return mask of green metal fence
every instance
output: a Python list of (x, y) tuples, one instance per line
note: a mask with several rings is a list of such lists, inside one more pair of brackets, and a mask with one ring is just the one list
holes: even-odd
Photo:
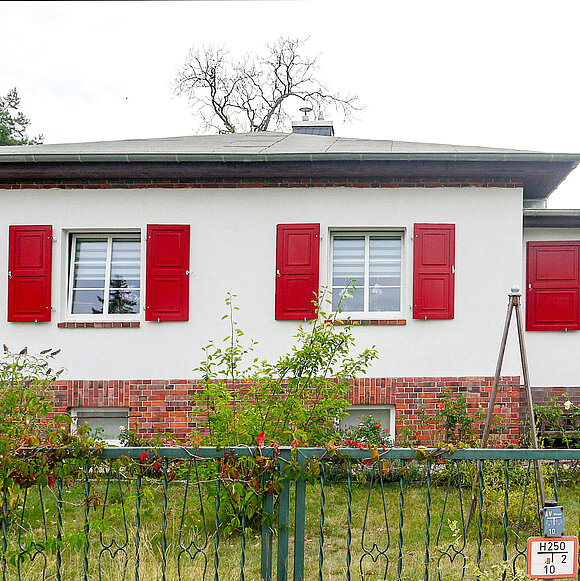
[[(221, 464), (227, 455), (251, 459), (257, 449), (245, 448), (172, 448), (148, 449), (157, 466), (133, 471), (126, 458), (139, 459), (146, 448), (107, 448), (101, 454), (102, 462), (85, 469), (83, 478), (70, 487), (58, 478), (52, 487), (33, 487), (18, 498), (11, 489), (4, 488), (1, 515), (2, 537), (1, 579), (106, 580), (264, 579), (268, 581), (342, 579), (477, 579), (477, 567), (487, 571), (503, 561), (509, 565), (509, 571), (499, 571), (497, 579), (509, 578), (509, 572), (525, 568), (526, 537), (540, 534), (539, 497), (533, 461), (541, 461), (548, 495), (566, 506), (566, 534), (578, 534), (580, 509), (574, 482), (580, 482), (580, 450), (495, 450), (459, 449), (453, 454), (434, 455), (410, 449), (389, 449), (372, 460), (369, 450), (341, 449), (338, 457), (321, 448), (260, 448), (259, 455), (274, 459), (281, 486), (264, 496), (260, 531), (245, 507), (233, 528), (226, 504), (235, 491), (230, 483), (219, 478)], [(467, 509), (472, 500), (472, 481), (478, 467), (481, 471), (481, 486), (474, 488), (474, 513), (470, 528), (466, 530)], [(292, 463), (304, 467), (317, 458), (319, 467), (297, 477), (285, 470)], [(244, 481), (241, 506), (250, 485)]]

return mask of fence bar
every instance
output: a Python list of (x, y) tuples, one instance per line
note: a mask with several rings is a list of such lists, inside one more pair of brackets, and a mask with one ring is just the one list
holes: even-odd
[(427, 485), (426, 508), (426, 530), (425, 553), (425, 565), (424, 580), (428, 581), (429, 577), (430, 545), (430, 537), (431, 515), (430, 511), (431, 509), (431, 461), (427, 460)]
[(61, 554), (62, 538), (63, 527), (62, 518), (62, 478), (57, 478), (57, 540), (56, 563), (57, 570), (56, 571), (56, 577), (57, 581), (62, 581), (61, 572), (62, 558)]
[(84, 466), (85, 480), (85, 485), (84, 489), (85, 495), (84, 518), (85, 516), (84, 529), (85, 538), (84, 543), (83, 566), (83, 581), (88, 581), (88, 576), (89, 564), (88, 560), (89, 552), (89, 519), (90, 503), (89, 505), (90, 493), (89, 468), (89, 464), (87, 461)]
[[(296, 481), (295, 508), (294, 555), (294, 581), (304, 581), (304, 562), (305, 540), (305, 524), (306, 490), (306, 481), (300, 476)], [(300, 468), (303, 469), (306, 462), (306, 457), (302, 450), (298, 448), (297, 453), (297, 461)]]
[(162, 517), (162, 560), (161, 564), (162, 568), (162, 581), (166, 581), (167, 554), (167, 519), (168, 497), (168, 477), (167, 473), (168, 467), (168, 460), (164, 458), (163, 465), (163, 486)]
[(400, 492), (399, 497), (400, 510), (399, 521), (399, 550), (397, 568), (397, 575), (398, 581), (400, 581), (402, 576), (403, 554), (403, 536), (404, 514), (404, 479), (402, 474), (399, 479)]
[(263, 513), (265, 518), (262, 524), (261, 535), (261, 577), (262, 581), (272, 581), (272, 564), (273, 542), (272, 519), (274, 512), (274, 498), (273, 494), (266, 494), (263, 503)]
[(348, 458), (348, 477), (347, 518), (347, 522), (348, 526), (347, 531), (347, 554), (346, 558), (347, 566), (347, 581), (351, 581), (351, 575), (350, 571), (351, 563), (351, 553), (352, 531), (352, 460)]
[[(507, 560), (508, 528), (509, 523), (508, 518), (509, 496), (509, 460), (504, 460), (505, 482), (504, 506), (503, 539), (503, 561), (506, 562)], [(502, 578), (505, 579), (508, 571), (504, 571)]]
[[(282, 488), (279, 498), (278, 542), (277, 569), (277, 581), (287, 581), (288, 577), (288, 559), (290, 515), (290, 482), (288, 478), (282, 478)], [(280, 455), (279, 466), (280, 476), (283, 476), (285, 468), (290, 460), (291, 448), (281, 450)]]
[(138, 475), (136, 481), (136, 527), (135, 548), (136, 552), (135, 557), (135, 581), (139, 581), (140, 550), (140, 533), (141, 517), (140, 513), (141, 499), (141, 493), (142, 495), (141, 486), (142, 482), (140, 474)]
[[(219, 517), (220, 503), (220, 481), (216, 479), (216, 490), (215, 513), (215, 526), (216, 530), (215, 534), (214, 545), (215, 550), (214, 557), (215, 574), (214, 579), (215, 581), (219, 581), (219, 531), (220, 521)], [(220, 466), (219, 461), (216, 468), (216, 476), (219, 472)]]
[(324, 532), (325, 510), (325, 477), (324, 464), (322, 464), (320, 468), (321, 469), (320, 476), (320, 488), (321, 492), (320, 501), (320, 517), (319, 540), (319, 568), (318, 577), (319, 581), (323, 581), (322, 571), (324, 560)]
[(8, 503), (8, 493), (7, 486), (4, 484), (3, 491), (2, 514), (2, 532), (3, 536), (2, 541), (2, 581), (6, 581), (6, 570), (7, 534)]
[(480, 567), (482, 554), (483, 533), (482, 529), (483, 523), (483, 492), (485, 483), (484, 466), (484, 460), (477, 460), (479, 475), (480, 473), (479, 485), (478, 508), (479, 508), (478, 519), (477, 550), (477, 559), (476, 563), (478, 568)]

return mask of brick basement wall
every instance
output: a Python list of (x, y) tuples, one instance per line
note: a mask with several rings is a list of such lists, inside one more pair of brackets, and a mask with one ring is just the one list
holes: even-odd
[[(57, 382), (55, 390), (55, 413), (65, 413), (74, 407), (127, 407), (131, 410), (129, 420), (131, 429), (138, 422), (138, 431), (142, 436), (171, 431), (179, 440), (185, 439), (198, 424), (203, 425), (203, 418), (192, 418), (190, 401), (199, 388), (197, 380), (74, 380)], [(399, 434), (404, 426), (411, 427), (422, 443), (432, 441), (436, 436), (429, 426), (425, 426), (418, 414), (421, 406), (431, 416), (435, 411), (438, 400), (445, 389), (454, 394), (461, 393), (465, 395), (469, 409), (474, 410), (482, 406), (486, 409), (493, 383), (493, 377), (402, 377), (397, 378), (363, 378), (356, 381), (350, 394), (350, 403), (354, 405), (373, 404), (392, 405), (396, 406), (396, 430)], [(520, 377), (501, 377), (495, 409), (495, 413), (504, 417), (504, 427), (502, 433), (494, 437), (494, 444), (518, 443), (520, 433), (520, 402), (525, 400), (525, 395), (520, 393)]]
[[(477, 377), (427, 377), (419, 378), (413, 377), (395, 378), (391, 380), (392, 402), (396, 407), (396, 432), (400, 433), (404, 426), (410, 426), (421, 443), (433, 442), (442, 436), (436, 434), (431, 426), (426, 426), (418, 413), (422, 407), (430, 417), (436, 412), (438, 400), (446, 390), (452, 394), (463, 394), (466, 398), (468, 409), (472, 411), (482, 407), (487, 413), (490, 394), (493, 386), (494, 377)], [(525, 395), (521, 393), (519, 376), (505, 376), (500, 378), (498, 391), (494, 408), (494, 417), (502, 416), (503, 420), (503, 428), (500, 434), (491, 434), (489, 446), (502, 446), (509, 443), (518, 444), (520, 434), (520, 402), (522, 397), (525, 401)]]
[[(556, 397), (559, 404), (563, 405), (567, 398), (576, 406), (580, 406), (580, 387), (574, 387), (552, 386), (548, 387), (540, 386), (531, 387), (533, 404), (538, 405), (548, 405), (551, 398)], [(522, 387), (522, 392), (520, 402), (520, 438), (528, 444), (530, 435), (529, 428), (527, 423), (529, 414), (528, 413), (525, 393)]]

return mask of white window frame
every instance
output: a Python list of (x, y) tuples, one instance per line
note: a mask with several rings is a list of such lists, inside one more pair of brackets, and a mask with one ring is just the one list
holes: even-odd
[[(364, 301), (365, 311), (352, 311), (342, 310), (341, 317), (346, 318), (366, 320), (399, 319), (404, 317), (405, 302), (408, 282), (406, 275), (406, 229), (402, 227), (383, 228), (377, 227), (332, 227), (329, 233), (330, 241), (328, 255), (328, 287), (332, 292), (333, 286), (333, 269), (334, 243), (335, 237), (346, 236), (365, 236), (365, 284)], [(369, 240), (370, 236), (398, 236), (401, 241), (401, 264), (400, 309), (396, 311), (368, 311), (368, 295), (369, 259), (370, 247)]]
[[(71, 423), (71, 432), (76, 433), (79, 423), (79, 418), (104, 417), (113, 417), (119, 420), (119, 427), (122, 425), (125, 429), (129, 429), (129, 424), (130, 408), (126, 407), (78, 407), (70, 409)], [(112, 446), (121, 446), (120, 438), (113, 439), (103, 439), (103, 441)], [(98, 428), (98, 426), (91, 426), (91, 428)], [(119, 435), (122, 432), (119, 429)], [(89, 425), (92, 422), (88, 421)]]
[[(67, 259), (68, 270), (67, 275), (67, 286), (65, 310), (68, 320), (98, 322), (140, 321), (143, 317), (145, 288), (145, 247), (141, 230), (106, 230), (94, 229), (76, 230), (66, 232), (68, 240)], [(140, 270), (139, 305), (136, 313), (120, 314), (103, 313), (77, 314), (72, 314), (72, 299), (74, 280), (74, 267), (77, 238), (101, 238), (109, 240), (116, 238), (140, 238)], [(108, 243), (107, 252), (105, 279), (105, 295), (108, 305), (108, 286), (110, 282), (112, 243)]]
[(388, 425), (381, 423), (381, 427), (389, 429), (389, 434), (392, 444), (395, 440), (396, 414), (396, 406), (389, 404), (360, 404), (355, 405), (349, 405), (347, 409), (349, 415), (341, 419), (339, 423), (339, 428), (343, 431), (347, 430), (349, 426), (356, 426), (359, 422), (353, 419), (361, 420), (363, 416), (371, 416), (379, 420), (381, 419), (377, 417), (377, 412), (384, 413), (388, 412)]

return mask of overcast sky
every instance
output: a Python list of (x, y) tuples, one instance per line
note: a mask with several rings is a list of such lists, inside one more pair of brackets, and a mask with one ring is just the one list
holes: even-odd
[[(331, 87), (346, 93), (356, 93), (365, 107), (348, 125), (334, 119), (337, 136), (474, 145), (555, 152), (580, 152), (579, 1), (493, 0), (414, 0), (192, 1), (176, 2), (0, 2), (0, 95), (17, 86), (22, 99), (21, 109), (32, 121), (30, 134), (42, 133), (47, 143), (178, 136), (191, 134), (197, 129), (186, 99), (173, 95), (172, 83), (191, 46), (214, 43), (239, 54), (257, 51), (280, 36), (309, 37), (307, 52), (320, 55), (320, 77)], [(580, 207), (580, 167), (560, 187), (550, 200), (550, 207)]]

